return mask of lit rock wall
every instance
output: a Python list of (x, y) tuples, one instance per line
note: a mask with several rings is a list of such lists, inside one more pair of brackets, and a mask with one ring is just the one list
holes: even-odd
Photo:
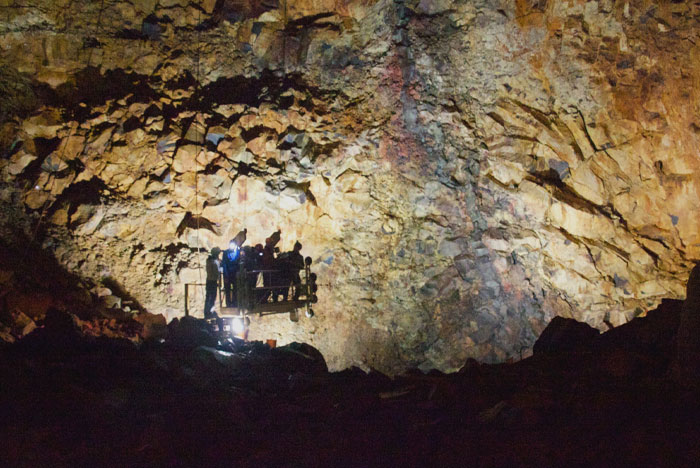
[[(284, 250), (300, 239), (322, 283), (315, 318), (293, 323), (282, 315), (253, 321), (252, 337), (308, 342), (322, 350), (332, 370), (357, 365), (395, 373), (409, 366), (456, 371), (469, 356), (488, 362), (524, 357), (547, 322), (556, 315), (578, 318), (600, 328), (621, 324), (667, 297), (682, 297), (691, 261), (700, 260), (700, 88), (699, 5), (690, 2), (370, 0), (271, 1), (231, 0), (146, 0), (93, 2), (9, 0), (2, 3), (0, 83), (3, 203), (23, 206), (32, 217), (43, 245), (74, 273), (118, 283), (147, 309), (171, 318), (184, 313), (184, 283), (203, 280), (197, 248), (223, 247), (244, 226), (253, 245), (281, 227)], [(199, 311), (202, 293), (190, 304)]]

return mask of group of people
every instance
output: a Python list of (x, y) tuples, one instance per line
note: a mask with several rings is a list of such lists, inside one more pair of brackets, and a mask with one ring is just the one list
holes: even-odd
[[(218, 247), (212, 248), (206, 263), (206, 288), (204, 318), (213, 317), (212, 309), (216, 301), (220, 277), (223, 276), (223, 290), (226, 307), (239, 307), (250, 303), (251, 299), (259, 303), (271, 301), (276, 302), (281, 298), (285, 301), (289, 299), (289, 288), (293, 286), (293, 300), (298, 300), (301, 281), (299, 271), (305, 267), (304, 259), (300, 252), (302, 246), (297, 240), (292, 251), (280, 253), (277, 245), (281, 238), (281, 231), (277, 231), (265, 240), (265, 245), (259, 244), (254, 246), (244, 245), (247, 237), (247, 228), (237, 234), (229, 243), (228, 249), (222, 252)], [(259, 276), (262, 276), (262, 288), (258, 287)], [(253, 291), (256, 297), (246, 297)]]

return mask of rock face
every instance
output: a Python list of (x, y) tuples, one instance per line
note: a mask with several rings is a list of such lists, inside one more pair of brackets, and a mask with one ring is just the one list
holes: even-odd
[[(204, 248), (222, 247), (244, 226), (253, 245), (281, 227), (283, 251), (300, 239), (321, 284), (315, 319), (293, 323), (279, 316), (253, 322), (252, 337), (308, 342), (322, 351), (331, 370), (356, 365), (394, 372), (413, 366), (455, 371), (469, 357), (490, 362), (525, 356), (548, 321), (559, 314), (597, 327), (618, 326), (667, 297), (681, 298), (692, 261), (700, 260), (700, 176), (697, 149), (700, 142), (698, 6), (689, 2), (377, 0), (267, 2), (164, 0), (92, 2), (12, 1), (3, 9), (0, 75), (2, 201), (5, 206), (20, 207), (44, 244), (71, 272), (117, 284), (151, 312), (172, 318), (184, 312), (184, 283), (203, 282)], [(190, 306), (199, 311), (204, 297), (200, 290)]]

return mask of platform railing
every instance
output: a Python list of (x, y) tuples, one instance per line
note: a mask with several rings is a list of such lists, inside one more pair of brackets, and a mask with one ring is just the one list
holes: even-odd
[[(241, 296), (248, 296), (244, 300), (241, 308), (250, 310), (254, 307), (267, 303), (271, 304), (305, 302), (308, 309), (308, 303), (311, 299), (312, 295), (309, 282), (310, 272), (308, 266), (297, 270), (301, 273), (303, 270), (303, 279), (298, 283), (291, 282), (287, 285), (257, 286), (259, 275), (282, 273), (282, 270), (253, 270), (249, 271), (243, 270), (238, 273), (243, 274), (246, 278), (239, 277), (235, 284), (234, 291), (244, 293), (237, 297), (237, 304), (241, 305)], [(195, 287), (206, 287), (206, 283), (185, 283), (184, 287), (185, 311), (185, 316), (189, 316), (189, 303), (191, 290)], [(221, 275), (217, 288), (217, 300), (219, 309), (224, 308), (224, 298), (223, 275)], [(274, 296), (277, 297), (279, 295), (274, 291), (282, 291), (287, 289), (287, 298), (296, 296), (298, 300), (275, 301), (270, 299)], [(257, 293), (263, 291), (272, 291), (273, 295), (266, 295), (264, 303), (259, 301)], [(251, 287), (247, 280), (251, 276), (256, 276), (256, 285)], [(303, 300), (299, 299), (303, 296)]]

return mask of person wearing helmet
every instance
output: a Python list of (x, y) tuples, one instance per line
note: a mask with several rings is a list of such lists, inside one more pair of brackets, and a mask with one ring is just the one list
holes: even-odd
[(224, 282), (224, 293), (226, 305), (228, 307), (236, 307), (236, 293), (235, 289), (236, 281), (236, 277), (239, 267), (240, 246), (235, 238), (230, 241), (228, 250), (224, 251), (222, 263)]
[(216, 300), (216, 296), (219, 285), (220, 274), (222, 269), (220, 265), (219, 256), (221, 253), (221, 249), (217, 247), (213, 247), (206, 261), (206, 275), (205, 296), (204, 315), (205, 319), (211, 318), (213, 315), (212, 309)]

